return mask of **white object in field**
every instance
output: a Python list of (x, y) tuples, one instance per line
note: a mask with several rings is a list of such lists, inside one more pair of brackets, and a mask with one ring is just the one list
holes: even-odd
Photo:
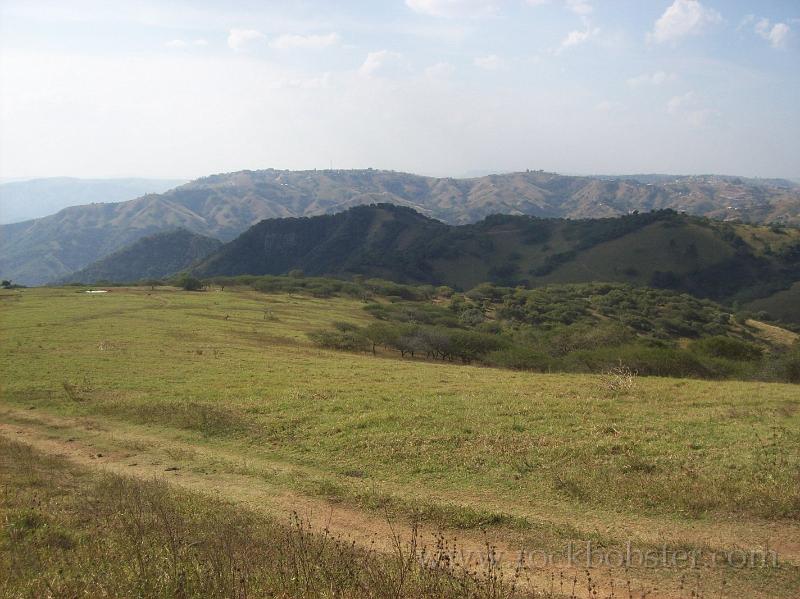
[(84, 292), (90, 294), (101, 294), (109, 292), (106, 290), (88, 290)]

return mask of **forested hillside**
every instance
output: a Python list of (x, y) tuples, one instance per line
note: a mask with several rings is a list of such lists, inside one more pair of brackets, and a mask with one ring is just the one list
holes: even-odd
[(615, 218), (587, 220), (542, 219), (525, 216), (493, 216), (473, 225), (449, 226), (406, 208), (383, 204), (353, 208), (343, 213), (310, 218), (265, 220), (224, 246), (193, 269), (197, 276), (282, 274), (297, 269), (311, 275), (362, 275), (404, 282), (443, 284), (466, 290), (484, 282), (535, 287), (550, 283), (619, 282), (679, 290), (725, 302), (744, 302), (783, 290), (800, 279), (800, 229), (727, 224), (680, 214), (670, 210)]
[(800, 187), (728, 177), (680, 177), (644, 182), (628, 178), (575, 177), (535, 171), (463, 179), (427, 177), (391, 171), (367, 170), (280, 171), (271, 169), (214, 175), (200, 179), (161, 194), (151, 194), (128, 202), (71, 207), (44, 218), (0, 227), (0, 276), (26, 284), (39, 284), (61, 278), (143, 237), (161, 231), (182, 227), (199, 234), (229, 241), (262, 219), (319, 215), (339, 212), (353, 206), (383, 202), (410, 207), (427, 216), (452, 224), (471, 224), (493, 214), (526, 215), (555, 218), (602, 218), (667, 208), (720, 219), (762, 223), (800, 224)]
[(207, 256), (223, 244), (218, 240), (195, 234), (183, 229), (159, 233), (140, 239), (134, 243), (66, 277), (63, 282), (98, 282), (102, 281), (115, 283), (136, 281), (166, 277), (186, 268)]

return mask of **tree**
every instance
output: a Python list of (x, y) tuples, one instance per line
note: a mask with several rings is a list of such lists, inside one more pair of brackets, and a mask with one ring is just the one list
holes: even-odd
[(500, 349), (504, 344), (502, 339), (497, 335), (479, 333), (470, 331), (456, 330), (449, 334), (449, 348), (453, 355), (461, 359), (463, 363), (467, 364), (474, 360), (483, 358), (488, 353)]
[(309, 338), (315, 343), (323, 348), (350, 351), (367, 351), (368, 347), (368, 340), (358, 331), (330, 331), (321, 330), (308, 333)]
[(392, 348), (400, 352), (402, 357), (409, 353), (413, 358), (416, 352), (425, 350), (425, 346), (420, 334), (421, 330), (417, 325), (401, 325), (396, 328), (396, 336), (390, 339), (388, 343)]
[(183, 277), (178, 281), (178, 285), (182, 288), (187, 291), (199, 291), (203, 289), (203, 283), (198, 279), (194, 277), (188, 275)]
[(383, 322), (372, 323), (366, 327), (363, 331), (364, 336), (371, 345), (372, 353), (375, 354), (377, 345), (392, 345), (400, 335), (400, 331), (395, 327), (390, 324)]
[(453, 296), (454, 291), (451, 287), (442, 285), (436, 288), (436, 294), (440, 297), (445, 298), (449, 298)]
[(464, 325), (473, 327), (485, 321), (485, 316), (482, 310), (478, 308), (468, 308), (459, 314), (459, 321)]
[(9, 280), (2, 280), (2, 282), (0, 282), (0, 286), (5, 289), (8, 289), (12, 287), (12, 282)]

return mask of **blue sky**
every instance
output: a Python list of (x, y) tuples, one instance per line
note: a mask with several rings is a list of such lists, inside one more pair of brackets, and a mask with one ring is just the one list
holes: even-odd
[(380, 2), (196, 1), (0, 0), (0, 178), (66, 175), (192, 177), (247, 168), (384, 168), (441, 175), (542, 168), (564, 173), (705, 172), (800, 178), (800, 2), (723, 0), (398, 0)]

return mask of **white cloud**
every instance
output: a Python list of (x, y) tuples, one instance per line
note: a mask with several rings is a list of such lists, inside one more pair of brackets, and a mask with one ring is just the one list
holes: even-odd
[(658, 71), (651, 73), (646, 73), (628, 79), (627, 83), (630, 87), (635, 88), (647, 86), (659, 86), (667, 82), (673, 81), (678, 77), (673, 73), (668, 73), (664, 71)]
[(228, 46), (232, 49), (237, 51), (244, 50), (248, 44), (265, 38), (264, 34), (259, 31), (251, 29), (240, 29), (234, 28), (229, 31), (229, 35), (227, 39)]
[(688, 35), (698, 35), (708, 27), (722, 21), (722, 16), (716, 10), (704, 7), (698, 0), (675, 0), (655, 23), (653, 32), (647, 37), (659, 43), (677, 40)]
[(452, 64), (445, 62), (438, 62), (425, 69), (425, 73), (428, 78), (435, 80), (445, 79), (451, 75), (452, 75), (455, 70)]
[(325, 73), (317, 77), (299, 77), (280, 80), (276, 83), (276, 88), (312, 89), (319, 89), (328, 87), (331, 81), (331, 77), (330, 73)]
[(755, 20), (755, 14), (747, 14), (741, 21), (736, 29), (737, 33), (746, 27)]
[(297, 48), (304, 49), (318, 49), (332, 46), (338, 44), (341, 40), (340, 36), (334, 32), (326, 34), (305, 35), (285, 34), (280, 36), (269, 43), (270, 47), (278, 49), (293, 49)]
[(593, 10), (592, 4), (586, 0), (565, 0), (567, 8), (576, 14), (581, 15), (586, 15), (590, 14)]
[(370, 52), (361, 66), (358, 73), (366, 77), (386, 77), (408, 69), (407, 64), (402, 54), (386, 50), (382, 50), (374, 52)]
[(667, 104), (667, 112), (671, 115), (682, 118), (690, 125), (697, 128), (704, 126), (712, 117), (719, 116), (719, 112), (706, 106), (692, 90), (682, 95), (672, 97)]
[(203, 39), (196, 39), (191, 41), (187, 41), (182, 39), (174, 39), (165, 43), (165, 46), (172, 48), (187, 48), (192, 46), (199, 47), (208, 45), (207, 40)]
[(578, 30), (570, 31), (562, 41), (555, 53), (558, 54), (568, 49), (585, 43), (600, 33), (600, 28), (592, 27), (587, 21), (586, 25), (586, 29), (582, 31)]
[(683, 110), (695, 104), (696, 102), (696, 95), (692, 90), (682, 95), (672, 97), (667, 104), (667, 109), (670, 114), (677, 114)]
[(607, 113), (605, 114), (619, 113), (624, 112), (626, 109), (625, 105), (619, 102), (606, 100), (597, 104), (595, 108), (598, 112)]
[(486, 70), (494, 71), (502, 69), (505, 67), (504, 61), (500, 57), (495, 54), (491, 54), (485, 56), (477, 57), (473, 60), (473, 64), (477, 67)]
[(768, 18), (761, 18), (756, 23), (754, 29), (757, 34), (769, 42), (773, 48), (780, 49), (786, 47), (791, 29), (787, 24), (782, 22), (771, 24)]
[[(593, 6), (589, 0), (563, 0), (565, 7), (574, 13), (583, 16), (590, 15), (593, 11)], [(552, 0), (526, 0), (527, 4), (534, 6), (540, 6), (550, 4)]]
[(414, 11), (423, 14), (440, 17), (459, 18), (470, 18), (490, 16), (496, 14), (498, 7), (498, 0), (406, 0), (406, 5)]

